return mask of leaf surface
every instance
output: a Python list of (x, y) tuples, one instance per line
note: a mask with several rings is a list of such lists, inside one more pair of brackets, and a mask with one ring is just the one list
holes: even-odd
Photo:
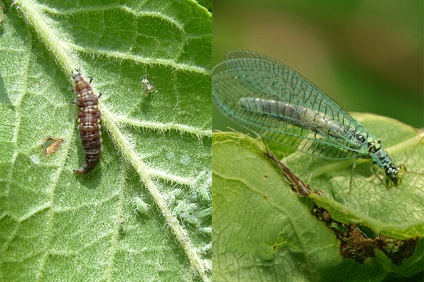
[[(210, 212), (211, 160), (211, 13), (192, 1), (98, 1), (22, 1), (6, 1), (5, 21), (0, 36), (0, 203), (0, 281), (77, 281), (210, 280), (211, 216)], [(75, 106), (69, 102), (75, 99), (71, 74), (74, 69), (79, 69), (88, 81), (91, 76), (94, 94), (100, 95), (99, 108), (102, 113), (102, 149), (101, 162), (95, 170), (86, 175), (74, 175), (73, 169), (81, 167), (85, 160), (78, 129)], [(42, 146), (48, 138), (62, 139), (60, 146), (51, 155), (45, 156)]]
[[(411, 257), (403, 260), (401, 266), (396, 266), (379, 250), (374, 258), (367, 258), (364, 264), (357, 263), (354, 259), (343, 259), (340, 253), (340, 244), (333, 231), (310, 213), (314, 203), (326, 208), (334, 219), (344, 223), (365, 225), (376, 232), (393, 238), (404, 239), (424, 236), (424, 178), (422, 174), (407, 173), (401, 186), (387, 189), (381, 179), (384, 175), (381, 169), (371, 168), (376, 172), (370, 171), (370, 161), (358, 160), (352, 175), (352, 161), (331, 161), (314, 158), (298, 152), (286, 156), (283, 161), (289, 168), (314, 190), (319, 189), (324, 195), (311, 194), (310, 198), (300, 197), (294, 193), (276, 165), (265, 154), (265, 144), (239, 133), (220, 132), (213, 135), (213, 266), (213, 277), (220, 281), (236, 279), (246, 281), (268, 280), (277, 281), (342, 281), (380, 280), (394, 273), (400, 276), (408, 277), (423, 270), (423, 244), (422, 239)], [(355, 114), (355, 118), (383, 140), (383, 145), (397, 164), (401, 163), (419, 143), (405, 164), (409, 171), (422, 173), (424, 150), (423, 134), (408, 126), (387, 118), (365, 114)]]

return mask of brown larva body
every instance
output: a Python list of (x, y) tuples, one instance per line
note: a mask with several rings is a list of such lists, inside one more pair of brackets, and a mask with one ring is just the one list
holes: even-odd
[(75, 93), (77, 94), (76, 105), (79, 109), (78, 116), (80, 135), (85, 153), (85, 158), (86, 160), (82, 168), (76, 169), (74, 171), (75, 173), (82, 174), (86, 173), (94, 169), (100, 159), (101, 145), (100, 121), (101, 113), (97, 107), (98, 101), (98, 97), (94, 94), (90, 85), (81, 75), (82, 74), (78, 71), (72, 74), (75, 82)]

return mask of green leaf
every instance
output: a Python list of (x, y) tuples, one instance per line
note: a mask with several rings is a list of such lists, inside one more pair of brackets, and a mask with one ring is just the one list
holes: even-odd
[[(211, 14), (193, 1), (126, 1), (124, 5), (117, 1), (67, 1), (39, 2), (23, 0), (5, 2), (7, 10), (0, 38), (0, 170), (0, 281), (7, 281), (175, 281), (210, 280), (211, 263), (211, 195)], [(101, 162), (95, 170), (85, 175), (74, 175), (73, 169), (81, 167), (84, 161), (84, 154), (79, 136), (75, 106), (69, 102), (75, 98), (71, 73), (77, 67), (86, 78), (91, 77), (94, 94), (103, 93), (98, 103), (102, 114), (103, 138)], [(49, 137), (63, 141), (53, 153), (46, 155), (42, 152)]]
[[(395, 238), (404, 239), (424, 236), (424, 180), (422, 174), (406, 174), (400, 186), (387, 189), (382, 181), (370, 169), (370, 161), (358, 160), (352, 175), (352, 161), (329, 161), (311, 157), (297, 151), (282, 160), (289, 168), (314, 190), (319, 189), (324, 195), (311, 194), (309, 198), (301, 197), (294, 193), (276, 165), (265, 154), (265, 144), (239, 133), (221, 132), (213, 135), (213, 246), (213, 278), (219, 280), (257, 281), (261, 280), (280, 281), (358, 281), (365, 279), (379, 281), (393, 273), (404, 278), (424, 270), (424, 245), (422, 239), (412, 256), (403, 260), (401, 266), (396, 266), (382, 252), (377, 251), (375, 257), (366, 259), (363, 265), (352, 259), (343, 259), (340, 253), (340, 244), (333, 231), (311, 214), (311, 207), (315, 203), (326, 208), (334, 219), (344, 223), (360, 223), (381, 234)], [(424, 150), (423, 134), (394, 120), (373, 115), (356, 114), (355, 118), (383, 140), (383, 144), (396, 163), (401, 163), (421, 141), (405, 164), (409, 171), (422, 173)], [(382, 169), (372, 168), (381, 179), (384, 175)], [(353, 184), (350, 188), (351, 176)]]

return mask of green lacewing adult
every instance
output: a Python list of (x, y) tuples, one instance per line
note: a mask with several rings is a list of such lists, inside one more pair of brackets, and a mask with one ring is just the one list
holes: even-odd
[(230, 51), (226, 56), (227, 60), (217, 65), (213, 70), (213, 102), (224, 114), (246, 128), (272, 141), (317, 157), (329, 159), (369, 158), (376, 165), (383, 169), (387, 177), (386, 183), (388, 187), (399, 186), (406, 169), (405, 165), (395, 165), (389, 155), (382, 147), (382, 142), (309, 81), (291, 68), (270, 57), (249, 51)]

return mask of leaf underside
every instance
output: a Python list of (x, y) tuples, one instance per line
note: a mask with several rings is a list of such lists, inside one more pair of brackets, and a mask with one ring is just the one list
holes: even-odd
[[(54, 2), (13, 1), (4, 1), (7, 7), (0, 37), (0, 167), (0, 281), (137, 281), (206, 280), (210, 279), (211, 237), (211, 109), (211, 13), (193, 1), (126, 1), (125, 5), (108, 1), (75, 2), (71, 1)], [(91, 77), (95, 95), (101, 94), (98, 105), (102, 113), (102, 147), (101, 162), (95, 170), (85, 175), (74, 175), (73, 169), (81, 167), (85, 160), (77, 125), (76, 106), (69, 102), (75, 99), (71, 72), (77, 67), (87, 80)], [(50, 154), (46, 154), (43, 145), (50, 138), (64, 141)], [(145, 213), (139, 213), (140, 200), (149, 206)]]
[[(265, 154), (265, 144), (239, 133), (214, 133), (213, 142), (213, 240), (213, 277), (219, 280), (231, 280), (235, 278), (245, 281), (271, 280), (276, 281), (304, 280), (309, 281), (358, 281), (365, 278), (380, 280), (394, 272), (399, 276), (408, 277), (423, 270), (423, 255), (424, 245), (421, 239), (411, 257), (402, 260), (398, 267), (382, 251), (374, 250), (375, 257), (367, 257), (363, 264), (351, 259), (342, 259), (340, 244), (333, 229), (311, 214), (314, 203), (325, 208), (333, 219), (344, 224), (358, 224), (394, 240), (424, 237), (424, 232), (424, 180), (422, 174), (406, 174), (400, 186), (387, 189), (380, 178), (385, 178), (382, 170), (373, 167), (370, 171), (370, 162), (358, 160), (352, 173), (352, 161), (331, 161), (314, 158), (298, 152), (286, 156), (282, 162), (315, 191), (319, 190), (323, 195), (314, 193), (307, 197), (301, 197), (294, 193), (278, 167)], [(383, 140), (383, 145), (397, 164), (402, 163), (422, 137), (412, 128), (393, 120), (372, 115), (358, 115), (354, 117)], [(415, 149), (405, 164), (409, 171), (421, 172), (424, 150), (424, 144), (421, 139), (421, 144)]]

